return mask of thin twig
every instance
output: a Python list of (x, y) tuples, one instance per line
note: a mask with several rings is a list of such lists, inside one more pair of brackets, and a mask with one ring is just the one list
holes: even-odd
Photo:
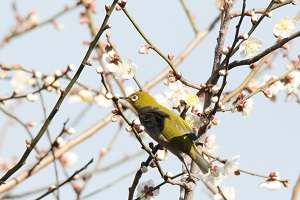
[(85, 166), (80, 169), (76, 171), (66, 180), (57, 186), (53, 189), (48, 191), (44, 194), (37, 198), (35, 199), (38, 200), (39, 200), (51, 193), (55, 191), (67, 183), (72, 181), (74, 179), (75, 175), (79, 174), (79, 173), (87, 168), (93, 161), (93, 159), (91, 159)]

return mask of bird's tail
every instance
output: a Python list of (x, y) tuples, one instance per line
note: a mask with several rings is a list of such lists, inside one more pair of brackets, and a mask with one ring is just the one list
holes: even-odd
[(208, 172), (211, 167), (211, 166), (204, 158), (199, 151), (196, 151), (195, 155), (196, 153), (195, 159), (193, 159), (196, 163), (202, 172), (204, 174), (208, 173)]

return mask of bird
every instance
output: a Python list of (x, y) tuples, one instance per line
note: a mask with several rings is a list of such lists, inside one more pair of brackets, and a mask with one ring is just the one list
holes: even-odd
[(202, 155), (202, 154), (195, 143), (191, 135), (195, 135), (193, 130), (186, 122), (186, 121), (167, 108), (157, 102), (149, 93), (141, 91), (133, 93), (127, 97), (123, 97), (134, 109), (136, 111), (141, 123), (144, 127), (149, 136), (159, 144), (168, 149), (172, 153), (177, 156), (184, 165), (190, 175), (190, 173), (187, 166), (184, 160), (184, 154), (188, 155), (198, 166), (204, 175), (208, 172), (211, 166), (208, 162)]

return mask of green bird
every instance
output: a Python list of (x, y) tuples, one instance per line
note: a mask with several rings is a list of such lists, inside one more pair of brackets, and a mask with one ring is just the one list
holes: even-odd
[(184, 164), (187, 170), (188, 169), (183, 157), (186, 153), (199, 167), (203, 174), (206, 174), (211, 167), (211, 165), (202, 157), (201, 153), (194, 142), (190, 135), (195, 131), (180, 117), (167, 108), (159, 104), (155, 100), (152, 96), (145, 92), (136, 92), (125, 98), (132, 106), (136, 111), (141, 123), (144, 127), (149, 136), (161, 145), (177, 156)]

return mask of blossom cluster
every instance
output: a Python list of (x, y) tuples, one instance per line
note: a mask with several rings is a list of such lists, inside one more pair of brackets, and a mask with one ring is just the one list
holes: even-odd
[[(251, 58), (258, 54), (260, 51), (261, 47), (263, 43), (262, 40), (257, 37), (253, 36), (248, 36), (248, 34), (244, 34), (240, 36), (240, 38), (245, 40), (240, 44), (239, 49), (241, 58), (242, 57), (246, 57)], [(290, 36), (292, 32), (296, 27), (296, 21), (292, 19), (289, 17), (284, 17), (284, 18), (277, 21), (274, 27), (274, 28), (273, 32), (275, 37), (286, 38)]]
[(132, 58), (131, 58), (126, 61), (122, 60), (118, 54), (113, 50), (109, 50), (106, 54), (103, 54), (102, 59), (107, 70), (112, 73), (118, 79), (123, 79), (127, 80), (133, 78), (135, 74), (137, 69), (137, 65), (134, 63)]

